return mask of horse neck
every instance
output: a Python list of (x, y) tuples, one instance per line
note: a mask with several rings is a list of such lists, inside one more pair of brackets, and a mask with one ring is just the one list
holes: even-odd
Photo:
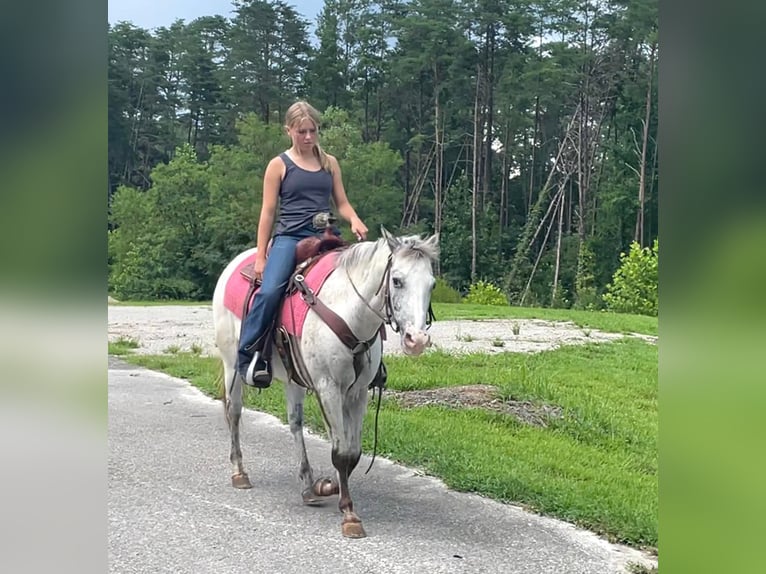
[[(383, 313), (385, 288), (383, 284), (391, 252), (384, 239), (365, 248), (371, 251), (363, 253), (364, 257), (352, 267), (341, 271), (345, 280), (345, 288), (341, 299), (350, 304), (349, 308), (354, 311), (350, 315), (361, 322), (380, 321), (379, 315)], [(361, 249), (362, 244), (358, 244)]]

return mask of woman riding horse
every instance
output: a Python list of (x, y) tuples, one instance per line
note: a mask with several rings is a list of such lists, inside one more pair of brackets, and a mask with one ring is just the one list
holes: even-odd
[[(321, 233), (325, 228), (315, 226), (315, 215), (329, 212), (331, 195), (340, 216), (347, 221), (358, 240), (366, 239), (368, 229), (356, 213), (345, 194), (340, 167), (336, 158), (322, 150), (319, 144), (320, 115), (316, 109), (303, 100), (290, 105), (286, 113), (285, 128), (292, 144), (290, 148), (271, 160), (266, 169), (263, 184), (263, 199), (257, 233), (257, 252), (254, 264), (254, 276), (261, 284), (253, 299), (252, 306), (243, 322), (240, 337), (237, 371), (247, 385), (263, 388), (270, 387), (273, 372), (269, 357), (263, 352), (271, 346), (266, 344), (279, 303), (296, 264), (295, 247), (300, 240)], [(267, 255), (267, 246), (272, 238), (272, 229), (278, 204), (280, 213), (272, 243)], [(381, 377), (386, 372), (381, 366)]]

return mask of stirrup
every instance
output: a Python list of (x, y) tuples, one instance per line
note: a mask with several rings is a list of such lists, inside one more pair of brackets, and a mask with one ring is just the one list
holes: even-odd
[[(247, 369), (244, 379), (246, 385), (258, 388), (266, 388), (270, 387), (272, 379), (272, 370), (270, 362), (262, 358), (260, 352), (256, 352)], [(256, 368), (259, 362), (263, 365), (261, 368)]]

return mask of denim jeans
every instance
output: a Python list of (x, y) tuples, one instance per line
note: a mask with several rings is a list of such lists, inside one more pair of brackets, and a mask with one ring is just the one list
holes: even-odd
[(262, 278), (262, 284), (254, 296), (252, 306), (242, 325), (238, 355), (238, 361), (240, 370), (246, 369), (253, 357), (255, 350), (261, 350), (266, 342), (260, 340), (267, 332), (271, 326), (290, 277), (296, 266), (295, 255), (296, 244), (302, 239), (319, 233), (312, 226), (287, 235), (278, 235), (274, 237), (268, 256)]

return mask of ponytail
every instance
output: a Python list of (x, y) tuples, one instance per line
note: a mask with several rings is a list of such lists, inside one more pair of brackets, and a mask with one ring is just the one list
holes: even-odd
[(332, 174), (332, 166), (328, 156), (320, 146), (318, 142), (314, 144), (313, 152), (315, 156), (318, 160), (320, 164), (322, 169)]

